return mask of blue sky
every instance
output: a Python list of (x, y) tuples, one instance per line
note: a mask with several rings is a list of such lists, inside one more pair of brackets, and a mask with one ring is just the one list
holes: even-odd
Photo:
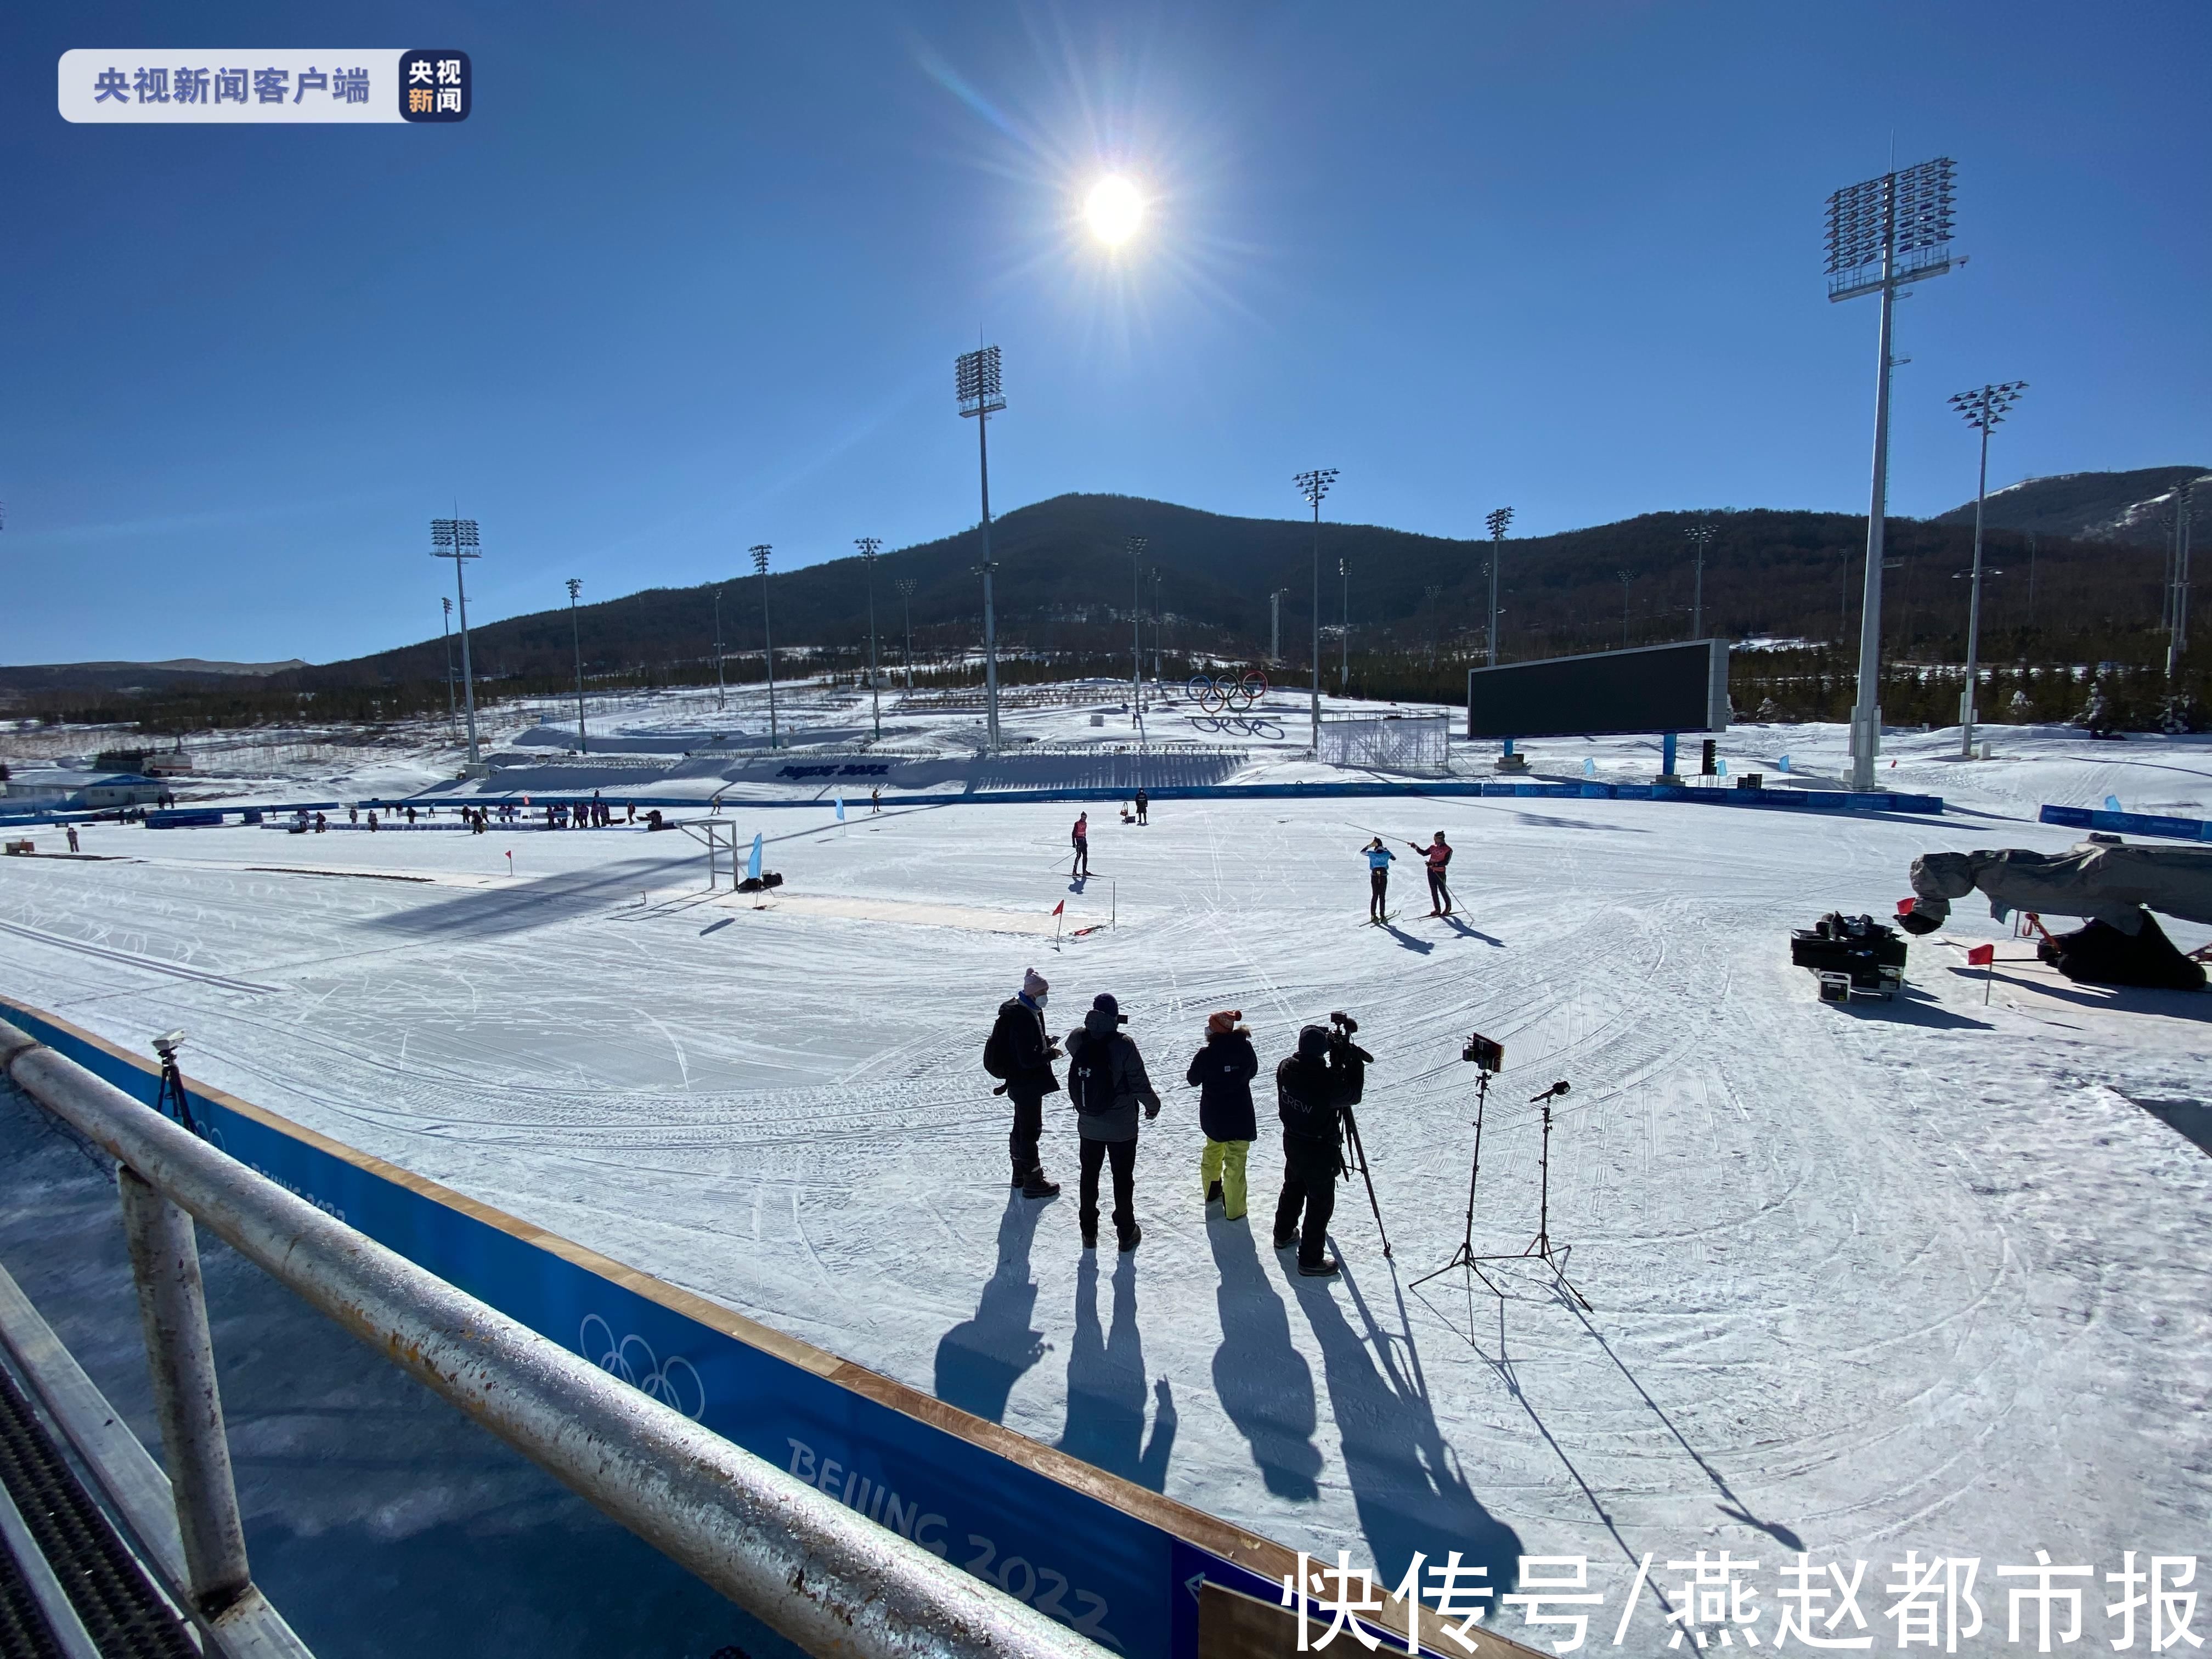
[[(1900, 306), (1893, 511), (1925, 514), (1972, 495), (1973, 445), (1943, 398), (1987, 379), (2031, 382), (1992, 459), (1993, 477), (2212, 459), (2212, 326), (2203, 301), (2212, 249), (2201, 70), (2212, 58), (2212, 6), (2182, 3), (1607, 3), (752, 5), (121, 5), (8, 9), (0, 126), (9, 209), (0, 275), (9, 338), (0, 408), (0, 661), (350, 655), (433, 634), (451, 568), (428, 557), (426, 520), (459, 507), (483, 525), (471, 611), (485, 618), (556, 605), (571, 574), (591, 599), (734, 574), (763, 541), (781, 568), (845, 553), (860, 534), (902, 546), (975, 520), (974, 430), (953, 414), (950, 359), (986, 337), (1004, 348), (1008, 411), (992, 428), (994, 509), (1078, 489), (1141, 494), (1226, 513), (1293, 516), (1292, 471), (1339, 466), (1332, 516), (1466, 536), (1499, 503), (1531, 534), (1662, 508), (1778, 505), (1864, 511), (1874, 347), (1874, 302), (1826, 303), (1820, 268), (1822, 201), (1844, 184), (1941, 153), (1958, 159), (1960, 246), (1971, 262)], [(70, 126), (55, 113), (54, 60), (71, 46), (462, 46), (474, 61), (476, 107), (464, 125), (184, 129)], [(1112, 170), (1148, 195), (1146, 224), (1112, 252), (1081, 227), (1080, 195)]]

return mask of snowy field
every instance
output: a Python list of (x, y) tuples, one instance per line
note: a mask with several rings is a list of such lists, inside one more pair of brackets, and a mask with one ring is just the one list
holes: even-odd
[[(1919, 851), (2071, 844), (2033, 818), (2042, 800), (2203, 815), (2212, 799), (2212, 744), (1990, 729), (1999, 759), (1956, 762), (1956, 733), (1891, 738), (1883, 781), (1946, 797), (1946, 817), (1829, 817), (1638, 801), (1473, 799), (1163, 802), (1141, 830), (1092, 808), (1094, 878), (1066, 876), (1069, 806), (1035, 803), (794, 809), (725, 812), (788, 884), (764, 903), (707, 890), (697, 847), (640, 830), (464, 835), (86, 829), (87, 860), (0, 862), (0, 988), (140, 1050), (162, 1028), (189, 1028), (189, 1073), (1285, 1544), (1400, 1569), (1413, 1551), (1462, 1550), (1507, 1579), (1516, 1554), (1586, 1554), (1607, 1601), (1591, 1639), (1608, 1638), (1636, 1559), (1724, 1547), (1761, 1562), (1769, 1590), (1788, 1550), (1869, 1562), (1869, 1586), (1908, 1550), (1999, 1563), (2203, 1552), (2212, 1498), (2209, 995), (2100, 991), (2061, 980), (1971, 905), (1912, 951), (1905, 999), (1827, 1008), (1788, 959), (1787, 933), (1832, 908), (1889, 912)], [(1346, 1009), (1376, 1059), (1360, 1116), (1395, 1261), (1386, 1261), (1361, 1188), (1339, 1188), (1340, 1282), (1301, 1280), (1266, 1236), (1281, 1158), (1265, 1105), (1249, 1223), (1209, 1220), (1200, 1202), (1195, 1094), (1181, 1079), (1212, 1010), (1241, 1008), (1270, 1066), (1304, 1024)], [(1054, 982), (1050, 1021), (1065, 1031), (1100, 990), (1117, 995), (1168, 1103), (1139, 1154), (1139, 1250), (1078, 1249), (1073, 1113), (1048, 1102), (1046, 1164), (1066, 1193), (1045, 1205), (1008, 1197), (1003, 1108), (978, 1062), (993, 1012), (1032, 964)], [(1538, 1137), (1526, 1097), (1568, 1079), (1551, 1149), (1551, 1227), (1593, 1312), (1553, 1295), (1541, 1272), (1504, 1269), (1505, 1298), (1450, 1277), (1412, 1287), (1460, 1242), (1474, 1079), (1458, 1050), (1476, 1029), (1506, 1044), (1484, 1146), (1475, 1248), (1517, 1252), (1535, 1231)], [(1367, 832), (1423, 841), (1441, 827), (1457, 848), (1458, 919), (1432, 921), (1402, 843), (1392, 927), (1364, 927)], [(1837, 775), (1838, 730), (1745, 726), (1723, 740), (1732, 769)], [(1656, 743), (1536, 744), (1540, 775), (1649, 777)], [(1256, 739), (1248, 777), (1316, 776), (1290, 725), (1282, 748)], [(1061, 743), (1099, 735), (1079, 708), (1013, 716), (1009, 726)], [(1963, 968), (1965, 943), (1998, 943), (1994, 979)], [(1664, 1645), (1654, 1606), (1626, 1645)]]

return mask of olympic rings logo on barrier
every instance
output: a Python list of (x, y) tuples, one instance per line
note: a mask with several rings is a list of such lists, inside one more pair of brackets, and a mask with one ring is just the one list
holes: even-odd
[(1239, 677), (1194, 675), (1188, 684), (1188, 695), (1206, 713), (1243, 713), (1263, 701), (1269, 688), (1266, 675), (1254, 669)]
[[(617, 1340), (607, 1321), (597, 1314), (586, 1316), (579, 1329), (579, 1352), (599, 1367), (696, 1421), (702, 1419), (706, 1401), (703, 1384), (695, 1367), (680, 1355), (670, 1355), (665, 1361), (658, 1359), (649, 1345), (638, 1336), (629, 1335)], [(590, 1334), (596, 1324), (602, 1335), (594, 1340)], [(688, 1384), (678, 1378), (678, 1367), (688, 1379)]]

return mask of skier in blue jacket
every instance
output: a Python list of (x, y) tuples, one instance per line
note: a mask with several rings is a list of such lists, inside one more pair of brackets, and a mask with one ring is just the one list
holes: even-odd
[(1395, 857), (1385, 847), (1381, 837), (1377, 835), (1364, 850), (1370, 872), (1370, 921), (1379, 923), (1385, 920), (1388, 882), (1390, 865)]

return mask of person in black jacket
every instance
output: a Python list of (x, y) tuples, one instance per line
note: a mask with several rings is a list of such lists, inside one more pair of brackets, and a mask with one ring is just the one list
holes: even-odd
[(1200, 1124), (1206, 1139), (1201, 1156), (1200, 1173), (1206, 1202), (1221, 1200), (1224, 1220), (1243, 1218), (1247, 1207), (1247, 1159), (1250, 1144), (1256, 1137), (1256, 1121), (1249, 1085), (1259, 1066), (1249, 1030), (1239, 1024), (1242, 1011), (1224, 1011), (1209, 1016), (1206, 1045), (1194, 1056), (1187, 1073), (1187, 1083), (1200, 1089)]
[(1324, 1027), (1309, 1024), (1300, 1030), (1296, 1054), (1282, 1061), (1276, 1070), (1279, 1115), (1283, 1125), (1285, 1176), (1274, 1220), (1273, 1245), (1279, 1251), (1297, 1243), (1299, 1273), (1320, 1277), (1338, 1272), (1340, 1265), (1324, 1249), (1334, 1202), (1334, 1183), (1342, 1168), (1340, 1108), (1358, 1101), (1364, 1077), (1360, 1052), (1348, 1040), (1335, 1042)]
[(1066, 1038), (1070, 1092), (1079, 1112), (1080, 1142), (1079, 1219), (1085, 1250), (1096, 1249), (1099, 1177), (1102, 1166), (1110, 1162), (1114, 1192), (1114, 1218), (1121, 1251), (1134, 1250), (1142, 1235), (1133, 1214), (1133, 1173), (1138, 1130), (1137, 1108), (1141, 1103), (1148, 1118), (1156, 1118), (1161, 1108), (1135, 1043), (1117, 1030), (1126, 1020), (1112, 994), (1100, 994), (1080, 1028)]
[(1002, 1090), (1015, 1109), (1009, 1140), (1012, 1185), (1030, 1199), (1049, 1199), (1060, 1194), (1060, 1186), (1046, 1179), (1040, 1161), (1043, 1097), (1061, 1089), (1051, 1063), (1062, 1056), (1046, 1030), (1043, 1011), (1048, 994), (1048, 983), (1032, 969), (1026, 971), (1021, 993), (1000, 1006), (993, 1037), (1004, 1056)]

